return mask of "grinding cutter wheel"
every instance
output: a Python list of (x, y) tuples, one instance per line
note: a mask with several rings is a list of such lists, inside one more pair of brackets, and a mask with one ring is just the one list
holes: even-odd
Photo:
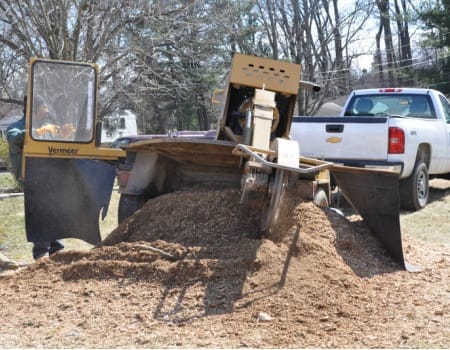
[(280, 207), (285, 191), (288, 181), (288, 172), (284, 170), (280, 169), (276, 169), (276, 173), (272, 180), (269, 184), (268, 192), (266, 200), (262, 210), (261, 227), (262, 232), (270, 234), (277, 222), (279, 214)]

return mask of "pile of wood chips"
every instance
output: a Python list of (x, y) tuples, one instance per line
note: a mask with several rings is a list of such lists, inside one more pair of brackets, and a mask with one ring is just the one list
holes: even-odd
[(321, 209), (309, 202), (302, 202), (292, 196), (286, 197), (277, 230), (269, 237), (261, 237), (258, 229), (261, 214), (258, 209), (244, 207), (239, 204), (240, 193), (235, 188), (199, 188), (167, 194), (150, 200), (141, 210), (111, 233), (102, 246), (88, 251), (63, 251), (0, 279), (1, 314), (4, 321), (0, 329), (0, 347), (146, 347), (262, 347), (266, 348), (297, 347), (341, 348), (346, 347), (419, 347), (450, 348), (450, 256), (445, 246), (427, 244), (404, 237), (407, 260), (423, 268), (420, 273), (408, 273), (392, 261), (360, 219), (348, 220), (331, 209)]

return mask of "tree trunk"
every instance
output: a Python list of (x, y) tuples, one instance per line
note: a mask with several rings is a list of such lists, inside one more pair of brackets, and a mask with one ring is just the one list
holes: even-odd
[(384, 75), (382, 58), (381, 51), (381, 37), (383, 29), (382, 23), (380, 21), (379, 28), (379, 29), (376, 35), (376, 51), (374, 59), (376, 69), (378, 72), (379, 83), (378, 81), (379, 86), (384, 86)]
[(382, 27), (384, 31), (384, 38), (386, 53), (386, 60), (388, 72), (388, 81), (389, 85), (393, 86), (397, 85), (394, 73), (396, 67), (396, 63), (395, 54), (392, 37), (392, 33), (390, 25), (389, 0), (377, 0), (376, 3), (379, 9), (380, 15), (380, 22)]

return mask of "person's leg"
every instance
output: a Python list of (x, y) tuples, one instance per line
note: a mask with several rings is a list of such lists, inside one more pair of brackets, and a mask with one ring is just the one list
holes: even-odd
[(50, 242), (49, 254), (51, 255), (55, 253), (60, 250), (64, 249), (64, 245), (63, 244), (60, 240), (58, 240)]
[(49, 256), (50, 242), (46, 241), (40, 241), (38, 242), (33, 242), (32, 254), (34, 259), (37, 260), (45, 256)]

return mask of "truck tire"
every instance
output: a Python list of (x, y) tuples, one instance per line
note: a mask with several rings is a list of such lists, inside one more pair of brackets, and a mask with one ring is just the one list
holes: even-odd
[(421, 209), (425, 207), (428, 201), (429, 193), (429, 179), (427, 165), (423, 160), (419, 160), (416, 164), (412, 174), (407, 178), (400, 181), (400, 192), (401, 208), (407, 210), (412, 211), (416, 211)]
[(143, 197), (141, 196), (125, 194), (121, 194), (119, 201), (118, 210), (118, 223), (120, 224), (132, 215), (144, 205), (145, 201)]

